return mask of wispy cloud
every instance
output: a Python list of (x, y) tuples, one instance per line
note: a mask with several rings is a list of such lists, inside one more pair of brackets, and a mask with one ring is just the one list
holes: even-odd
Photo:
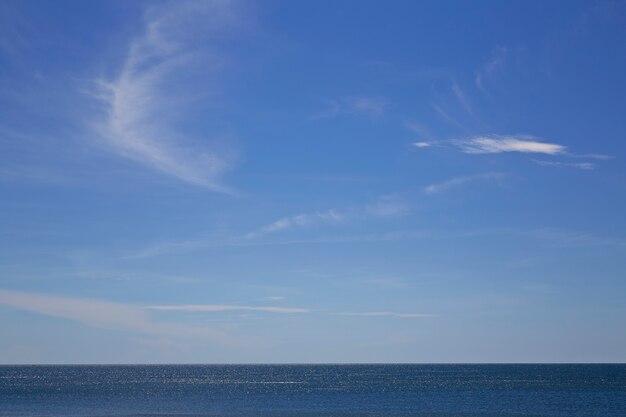
[(551, 155), (562, 154), (566, 152), (566, 147), (558, 144), (542, 142), (532, 136), (520, 135), (489, 135), (487, 136), (478, 136), (465, 139), (460, 139), (452, 141), (462, 152), (470, 154), (494, 154), (510, 152), (529, 153), (537, 153)]
[(197, 312), (213, 312), (236, 311), (247, 311), (264, 312), (282, 314), (292, 314), (321, 313), (325, 315), (342, 316), (374, 317), (420, 318), (423, 317), (434, 317), (434, 314), (411, 313), (388, 311), (343, 312), (337, 312), (299, 308), (294, 308), (270, 306), (249, 306), (227, 305), (165, 305), (163, 306), (146, 306), (145, 309), (168, 311)]
[(493, 79), (497, 72), (503, 69), (507, 59), (508, 49), (499, 45), (498, 47), (494, 48), (490, 58), (484, 65), (475, 75), (475, 84), (480, 90), (485, 91), (487, 87), (485, 82)]
[(589, 162), (573, 163), (569, 163), (554, 161), (549, 161), (533, 159), (532, 161), (537, 164), (542, 166), (559, 167), (568, 167), (580, 169), (585, 170), (594, 170), (597, 166), (593, 163)]
[(373, 317), (387, 317), (410, 318), (420, 318), (435, 317), (437, 316), (432, 314), (412, 313), (402, 313), (390, 311), (375, 311), (373, 312), (347, 312), (337, 313), (337, 315), (348, 316)]
[(329, 101), (328, 108), (322, 112), (314, 116), (313, 119), (322, 119), (334, 117), (344, 114), (350, 114), (365, 117), (371, 119), (377, 119), (384, 115), (389, 104), (387, 99), (379, 97), (357, 96), (350, 97), (344, 97), (340, 99)]
[(428, 185), (422, 190), (427, 194), (432, 194), (441, 193), (449, 190), (453, 188), (458, 187), (470, 183), (479, 181), (492, 180), (499, 180), (504, 177), (504, 173), (486, 173), (482, 174), (466, 176), (461, 176), (457, 177), (438, 183)]
[[(545, 142), (531, 135), (503, 135), (487, 134), (458, 139), (435, 141), (418, 141), (411, 144), (414, 148), (422, 149), (434, 147), (453, 149), (468, 154), (495, 154), (512, 153), (535, 154), (564, 158), (604, 160), (613, 159), (609, 155), (592, 153), (586, 154), (577, 154), (568, 151), (567, 147), (561, 144)], [(596, 164), (591, 162), (569, 162), (532, 159), (535, 164), (553, 167), (569, 167), (584, 170), (592, 170), (596, 168)], [(466, 182), (467, 177), (459, 177), (457, 182), (450, 183), (454, 185)]]
[(173, 311), (196, 312), (214, 312), (237, 311), (250, 311), (265, 312), (283, 314), (306, 313), (311, 312), (311, 310), (302, 308), (279, 307), (275, 306), (251, 306), (229, 305), (156, 305), (154, 306), (146, 306), (143, 308), (151, 310)]
[(586, 232), (554, 229), (535, 229), (527, 230), (504, 228), (496, 229), (461, 230), (452, 232), (423, 229), (419, 230), (398, 230), (382, 233), (358, 234), (348, 235), (344, 234), (319, 236), (310, 238), (265, 240), (261, 239), (242, 239), (234, 241), (212, 240), (195, 240), (166, 243), (148, 247), (123, 258), (127, 260), (142, 259), (170, 255), (174, 253), (198, 251), (215, 247), (240, 246), (277, 246), (300, 245), (345, 245), (368, 244), (376, 242), (429, 241), (464, 239), (473, 238), (479, 236), (497, 236), (501, 235), (523, 237), (531, 237), (553, 243), (557, 246), (594, 246), (603, 245), (621, 247), (626, 247), (626, 240), (614, 237), (597, 236)]
[(584, 158), (598, 160), (608, 160), (613, 159), (613, 157), (609, 155), (593, 153), (585, 154), (574, 154), (568, 153), (567, 156), (574, 158)]
[(377, 217), (392, 217), (401, 216), (410, 212), (410, 208), (404, 200), (396, 195), (386, 195), (378, 198), (374, 203), (370, 204), (366, 207), (366, 214)]
[(458, 83), (454, 82), (451, 87), (452, 91), (459, 102), (462, 106), (469, 114), (474, 115), (474, 110), (469, 100), (464, 92), (458, 84)]
[(326, 211), (307, 214), (301, 214), (282, 218), (267, 225), (262, 227), (257, 230), (246, 235), (247, 239), (256, 238), (270, 234), (295, 228), (300, 228), (322, 223), (335, 223), (343, 220), (344, 216), (333, 209)]
[(423, 141), (419, 142), (415, 142), (411, 145), (417, 148), (427, 148), (432, 146), (437, 143), (435, 142), (428, 142)]
[(129, 331), (156, 336), (183, 338), (208, 338), (215, 341), (224, 342), (231, 342), (231, 337), (223, 332), (205, 327), (198, 327), (175, 323), (160, 322), (153, 320), (143, 308), (134, 305), (81, 298), (57, 296), (5, 290), (0, 290), (0, 303), (11, 307), (44, 315), (66, 319), (82, 323), (92, 327), (123, 331)]
[(284, 296), (265, 296), (267, 297), (262, 297), (261, 300), (272, 301), (282, 301), (286, 299), (286, 297)]
[(117, 154), (188, 183), (207, 188), (215, 191), (228, 192), (228, 188), (221, 183), (220, 178), (223, 173), (232, 167), (232, 160), (226, 154), (207, 149), (209, 138), (183, 133), (190, 130), (179, 127), (189, 124), (189, 114), (193, 111), (191, 103), (206, 88), (216, 84), (212, 74), (221, 62), (215, 50), (211, 50), (214, 40), (232, 31), (237, 25), (237, 14), (233, 2), (215, 1), (183, 1), (162, 4), (146, 10), (143, 32), (130, 42), (127, 56), (117, 77), (109, 81), (99, 80), (101, 91), (99, 95), (106, 107), (106, 118), (98, 128), (105, 145)]
[(445, 120), (450, 124), (455, 126), (463, 130), (466, 130), (466, 126), (465, 126), (456, 119), (449, 114), (442, 106), (435, 104), (431, 105), (435, 111)]
[(334, 209), (318, 212), (301, 214), (293, 216), (281, 218), (246, 235), (246, 239), (258, 238), (267, 235), (288, 230), (327, 224), (337, 224), (351, 220), (371, 218), (389, 218), (404, 215), (410, 211), (410, 207), (399, 197), (395, 195), (385, 195), (380, 197), (373, 202), (364, 206), (342, 210)]

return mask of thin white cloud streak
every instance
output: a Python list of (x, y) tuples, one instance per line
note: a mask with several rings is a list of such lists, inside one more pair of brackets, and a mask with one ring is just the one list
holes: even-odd
[[(569, 158), (586, 158), (598, 160), (608, 160), (613, 158), (609, 155), (589, 153), (591, 154), (574, 154), (567, 151), (567, 147), (560, 144), (544, 142), (530, 135), (492, 135), (483, 135), (460, 139), (455, 139), (444, 141), (416, 141), (411, 144), (414, 148), (423, 149), (429, 148), (433, 146), (451, 148), (467, 154), (491, 154), (514, 153), (536, 154)], [(559, 161), (549, 161), (532, 159), (533, 162), (539, 165), (557, 167), (570, 167), (585, 170), (592, 170), (596, 168), (596, 164), (591, 162), (572, 163)], [(458, 181), (464, 182), (461, 176)]]
[(468, 132), (475, 130), (470, 126), (486, 126), (484, 122), (477, 116), (474, 106), (468, 96), (459, 84), (452, 79), (445, 94), (439, 97), (436, 101), (431, 104), (432, 108), (449, 124)]
[[(164, 306), (146, 306), (143, 308), (148, 309), (166, 311), (199, 312), (214, 312), (237, 311), (246, 311), (265, 312), (281, 314), (296, 314), (317, 313), (322, 311), (302, 308), (293, 308), (269, 306), (263, 306), (259, 307), (253, 306), (221, 305), (166, 305)], [(341, 316), (376, 317), (418, 318), (425, 317), (434, 317), (434, 314), (404, 313), (389, 311), (372, 311), (368, 312), (325, 312), (324, 315)]]
[(296, 215), (282, 218), (245, 235), (245, 239), (253, 239), (276, 233), (294, 229), (323, 225), (324, 224), (337, 224), (351, 220), (376, 217), (377, 218), (389, 218), (401, 216), (410, 212), (410, 207), (398, 197), (393, 195), (386, 195), (380, 197), (374, 202), (363, 207), (355, 208), (343, 211), (332, 209), (327, 211)]
[[(180, 253), (186, 253), (210, 248), (221, 247), (269, 246), (297, 245), (304, 244), (325, 244), (364, 243), (406, 240), (413, 240), (413, 238), (404, 236), (405, 232), (399, 233), (392, 232), (387, 234), (378, 234), (347, 236), (327, 236), (315, 238), (272, 240), (263, 240), (250, 238), (221, 240), (219, 239), (203, 239), (181, 241), (167, 242), (150, 246), (141, 250), (122, 256), (120, 259), (126, 261), (130, 261), (170, 255)], [(422, 232), (416, 233), (420, 235)]]
[(495, 154), (511, 152), (528, 153), (535, 153), (551, 155), (563, 154), (566, 150), (565, 146), (557, 144), (542, 142), (531, 136), (521, 135), (517, 136), (513, 135), (502, 136), (498, 135), (490, 135), (486, 136), (478, 136), (465, 139), (458, 139), (451, 142), (463, 152), (469, 154)]
[(267, 297), (262, 297), (261, 300), (272, 301), (282, 301), (286, 299), (286, 297), (284, 296), (265, 296)]
[(539, 160), (533, 159), (532, 161), (537, 164), (542, 166), (557, 167), (568, 167), (575, 168), (583, 170), (594, 170), (596, 167), (596, 165), (590, 162), (574, 163), (568, 163), (555, 161), (551, 161)]
[(453, 232), (422, 229), (424, 230), (400, 230), (383, 233), (378, 233), (350, 235), (329, 235), (311, 238), (270, 240), (250, 239), (222, 240), (214, 239), (178, 241), (149, 246), (140, 250), (126, 255), (121, 258), (122, 261), (130, 261), (161, 256), (167, 256), (205, 250), (210, 248), (227, 247), (262, 246), (319, 245), (368, 244), (382, 242), (415, 241), (434, 241), (473, 238), (479, 236), (504, 235), (508, 236), (531, 237), (560, 245), (559, 241), (564, 240), (563, 246), (592, 246), (603, 245), (621, 247), (626, 247), (626, 240), (621, 238), (598, 236), (583, 232), (552, 229), (532, 229), (528, 230), (514, 229), (493, 229), (471, 230)]
[(473, 107), (469, 101), (465, 94), (459, 85), (455, 82), (454, 82), (451, 87), (452, 90), (454, 94), (458, 101), (462, 106), (469, 114), (474, 115), (474, 112)]
[(435, 111), (444, 119), (449, 123), (461, 129), (466, 130), (466, 127), (454, 118), (440, 106), (435, 104), (431, 105)]
[(441, 193), (460, 186), (465, 185), (469, 183), (480, 181), (491, 180), (500, 180), (505, 175), (501, 173), (485, 173), (483, 174), (456, 177), (440, 183), (432, 184), (424, 187), (423, 191), (427, 194), (432, 194)]
[(435, 144), (432, 142), (414, 142), (412, 145), (417, 148), (427, 148), (432, 146)]
[(609, 155), (601, 154), (589, 153), (591, 154), (572, 154), (568, 153), (567, 156), (573, 158), (584, 158), (600, 160), (608, 160), (613, 159), (613, 157)]
[(626, 247), (626, 239), (619, 237), (609, 237), (596, 235), (585, 232), (559, 229), (517, 229), (503, 228), (501, 229), (485, 229), (458, 231), (454, 232), (430, 230), (403, 230), (378, 234), (343, 236), (333, 236), (309, 239), (257, 242), (251, 244), (264, 246), (285, 245), (327, 244), (366, 244), (382, 242), (415, 241), (434, 241), (464, 239), (471, 239), (476, 237), (493, 236), (509, 236), (531, 238), (546, 242), (553, 246), (566, 247), (605, 246)]
[(265, 312), (281, 314), (308, 313), (312, 311), (310, 309), (286, 307), (268, 306), (251, 306), (229, 305), (157, 305), (153, 306), (146, 306), (143, 308), (151, 310), (172, 311), (197, 312), (215, 312), (238, 311), (250, 311)]
[(374, 312), (346, 312), (338, 313), (335, 315), (346, 316), (371, 317), (386, 317), (409, 318), (424, 318), (435, 317), (437, 316), (432, 314), (412, 313), (401, 313), (389, 311), (376, 311)]
[[(312, 313), (314, 310), (296, 308), (235, 306), (221, 305), (152, 306), (142, 308), (137, 306), (127, 304), (81, 298), (56, 296), (8, 290), (0, 289), (0, 304), (21, 310), (52, 317), (75, 321), (91, 327), (116, 331), (131, 332), (136, 339), (138, 335), (145, 335), (163, 340), (170, 338), (176, 341), (176, 348), (187, 348), (180, 340), (199, 340), (233, 346), (242, 344), (243, 340), (237, 340), (227, 333), (205, 327), (185, 325), (176, 323), (158, 322), (150, 318), (148, 310), (202, 312), (237, 311), (243, 310), (286, 314), (305, 313)], [(413, 315), (399, 314), (388, 312), (354, 313), (365, 317), (374, 316), (407, 317), (413, 317)]]
[(76, 321), (92, 327), (120, 331), (129, 331), (144, 334), (181, 338), (204, 338), (228, 344), (232, 341), (231, 337), (225, 333), (204, 327), (197, 327), (174, 323), (168, 323), (158, 322), (150, 318), (146, 311), (137, 306), (120, 303), (80, 298), (65, 297), (5, 290), (0, 289), (0, 303), (11, 307), (44, 315)]
[(308, 214), (301, 214), (289, 217), (282, 218), (272, 223), (262, 227), (256, 231), (250, 233), (245, 236), (248, 239), (257, 238), (266, 235), (291, 229), (311, 226), (315, 224), (326, 223), (336, 223), (343, 220), (344, 216), (333, 209), (323, 212), (319, 212)]
[(210, 74), (220, 64), (220, 60), (215, 53), (207, 50), (213, 40), (236, 26), (236, 14), (232, 2), (212, 1), (197, 2), (185, 1), (168, 3), (148, 9), (145, 15), (145, 26), (142, 34), (133, 39), (130, 44), (127, 57), (118, 76), (111, 81), (98, 81), (102, 88), (100, 96), (106, 108), (106, 119), (98, 128), (104, 143), (114, 153), (133, 160), (143, 165), (191, 184), (222, 192), (230, 191), (220, 181), (220, 176), (232, 166), (232, 162), (225, 155), (205, 149), (207, 138), (189, 137), (174, 127), (189, 120), (176, 120), (175, 124), (173, 119), (192, 112), (188, 97), (197, 97), (206, 85), (216, 85)]

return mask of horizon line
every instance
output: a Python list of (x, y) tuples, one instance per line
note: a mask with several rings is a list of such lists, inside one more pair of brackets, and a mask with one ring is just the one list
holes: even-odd
[(179, 363), (44, 363), (0, 364), (0, 367), (39, 366), (364, 366), (397, 365), (417, 365), (421, 366), (436, 365), (450, 366), (467, 365), (626, 365), (626, 362), (308, 362), (269, 362), (265, 363), (255, 362), (246, 363), (244, 362), (236, 363), (232, 362), (228, 363), (186, 363), (183, 362)]

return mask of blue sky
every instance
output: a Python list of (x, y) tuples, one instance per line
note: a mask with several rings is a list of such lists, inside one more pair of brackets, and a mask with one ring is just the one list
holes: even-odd
[(626, 362), (626, 280), (626, 140), (626, 6), (608, 1), (499, 2), (414, 1), (292, 2), (203, 1), (148, 2), (3, 1), (0, 14), (0, 363), (503, 362)]

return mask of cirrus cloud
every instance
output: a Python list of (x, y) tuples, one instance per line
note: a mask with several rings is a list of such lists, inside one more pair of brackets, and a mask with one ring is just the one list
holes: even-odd
[(503, 178), (504, 174), (502, 173), (485, 173), (483, 174), (472, 175), (466, 176), (461, 176), (457, 177), (438, 183), (431, 184), (425, 187), (424, 187), (423, 191), (427, 194), (433, 194), (440, 193), (459, 186), (470, 183), (478, 181), (493, 180), (499, 180)]
[(303, 313), (307, 313), (312, 310), (301, 308), (280, 307), (274, 306), (251, 306), (229, 305), (156, 305), (154, 306), (146, 306), (143, 308), (151, 310), (172, 311), (199, 312), (214, 312), (237, 311), (252, 311), (284, 314)]
[(210, 143), (213, 138), (199, 137), (182, 128), (194, 123), (192, 102), (195, 98), (212, 94), (217, 84), (214, 75), (224, 60), (216, 52), (216, 40), (232, 32), (237, 25), (238, 18), (233, 2), (209, 1), (200, 2), (182, 1), (154, 6), (147, 10), (143, 30), (130, 41), (126, 57), (117, 76), (110, 80), (95, 80), (100, 89), (96, 96), (104, 104), (104, 118), (94, 127), (102, 145), (113, 153), (149, 168), (193, 185), (220, 192), (231, 192), (220, 180), (221, 176), (233, 166), (232, 153), (215, 150)]
[(521, 135), (523, 136), (509, 136), (490, 135), (486, 136), (478, 136), (465, 139), (454, 140), (453, 144), (457, 146), (462, 152), (470, 154), (496, 154), (509, 152), (530, 153), (535, 153), (553, 155), (565, 153), (566, 147), (562, 145), (558, 144), (542, 142), (531, 136)]

